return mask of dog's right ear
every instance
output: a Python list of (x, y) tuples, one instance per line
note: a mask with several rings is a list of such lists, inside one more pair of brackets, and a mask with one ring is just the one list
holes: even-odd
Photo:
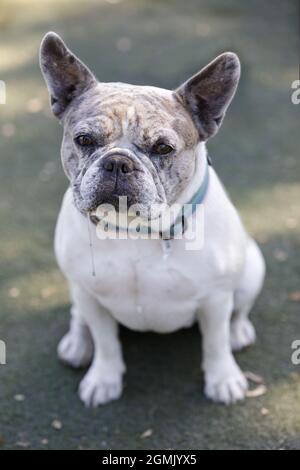
[(48, 88), (52, 110), (55, 116), (61, 119), (65, 111), (73, 99), (89, 89), (98, 82), (92, 73), (66, 46), (62, 39), (56, 33), (50, 32), (45, 35), (42, 41), (40, 49), (40, 66)]
[(225, 115), (227, 109), (235, 93), (240, 76), (240, 63), (236, 54), (230, 52), (226, 52), (217, 57), (199, 72), (188, 80), (175, 91), (175, 94), (180, 100), (192, 116), (198, 130), (201, 140), (206, 140), (214, 135), (219, 129)]

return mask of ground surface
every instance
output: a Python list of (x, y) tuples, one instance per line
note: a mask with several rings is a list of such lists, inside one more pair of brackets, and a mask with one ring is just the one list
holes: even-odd
[[(7, 343), (7, 366), (0, 366), (0, 440), (2, 448), (210, 448), (300, 448), (300, 389), (299, 368), (291, 364), (291, 342), (300, 337), (299, 300), (300, 257), (299, 108), (290, 103), (290, 83), (297, 78), (297, 1), (255, 0), (251, 2), (238, 0), (138, 1), (68, 1), (0, 0), (0, 78), (7, 82), (7, 106), (0, 105), (0, 218), (1, 222), (0, 243), (0, 338)], [(221, 132), (209, 146), (216, 167), (250, 231), (261, 244), (268, 265), (268, 274), (264, 290), (253, 312), (259, 338), (256, 346), (237, 356), (242, 368), (263, 375), (267, 385), (267, 394), (232, 407), (214, 405), (203, 397), (200, 370), (200, 340), (196, 328), (165, 336), (133, 333), (123, 329), (121, 333), (128, 370), (124, 395), (120, 401), (96, 410), (86, 410), (77, 398), (76, 389), (83, 372), (75, 372), (61, 365), (56, 358), (56, 345), (67, 328), (69, 307), (66, 286), (53, 257), (52, 242), (55, 220), (66, 184), (59, 160), (61, 130), (55, 120), (50, 117), (45, 89), (38, 67), (37, 52), (40, 39), (47, 30), (54, 30), (63, 35), (73, 48), (95, 71), (99, 79), (174, 87), (223, 50), (234, 50), (240, 55), (243, 71), (241, 85)], [(51, 424), (56, 419), (62, 423), (62, 429), (56, 431)], [(153, 431), (150, 437), (140, 437), (149, 428)]]

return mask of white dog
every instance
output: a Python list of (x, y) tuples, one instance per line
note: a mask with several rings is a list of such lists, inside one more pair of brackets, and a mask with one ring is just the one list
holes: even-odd
[[(99, 83), (87, 67), (70, 51), (56, 34), (48, 33), (41, 44), (41, 67), (49, 90), (53, 112), (64, 126), (62, 153), (63, 165), (71, 186), (66, 192), (56, 228), (55, 249), (59, 265), (69, 282), (72, 301), (70, 330), (59, 343), (58, 352), (61, 359), (75, 367), (91, 364), (79, 387), (80, 397), (86, 405), (96, 406), (120, 397), (122, 390), (122, 376), (125, 370), (118, 334), (118, 322), (134, 330), (164, 333), (187, 327), (198, 321), (203, 335), (203, 369), (205, 376), (205, 393), (207, 397), (227, 404), (242, 399), (247, 388), (247, 381), (231, 353), (255, 342), (255, 331), (248, 315), (263, 284), (265, 269), (263, 258), (256, 244), (246, 232), (237, 213), (212, 167), (208, 165), (205, 141), (217, 132), (236, 89), (240, 73), (239, 59), (232, 53), (224, 53), (174, 91), (115, 83)], [(182, 238), (174, 236), (174, 228), (178, 229), (178, 219), (169, 228), (169, 242), (162, 233), (155, 239), (98, 239), (94, 223), (88, 229), (89, 219), (97, 224), (97, 208), (105, 202), (118, 209), (119, 196), (127, 196), (129, 206), (137, 205), (140, 220), (149, 225), (149, 209), (157, 207), (152, 220), (160, 220), (165, 206), (191, 204), (192, 209), (181, 226)], [(196, 250), (187, 250), (186, 240), (190, 237), (195, 220), (202, 224), (203, 246)], [(167, 245), (169, 256), (163, 256)], [(96, 269), (93, 277), (91, 261)]]

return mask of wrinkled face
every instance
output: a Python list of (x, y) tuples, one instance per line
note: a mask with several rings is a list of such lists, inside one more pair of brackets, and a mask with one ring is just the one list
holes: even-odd
[(195, 166), (195, 147), (198, 141), (198, 134), (190, 116), (172, 92), (150, 87), (141, 87), (119, 84), (100, 84), (73, 101), (64, 123), (64, 137), (62, 147), (62, 157), (65, 170), (70, 179), (73, 190), (75, 204), (80, 211), (91, 211), (101, 204), (109, 203), (118, 208), (119, 196), (127, 196), (128, 206), (137, 205), (141, 215), (146, 215), (152, 206), (159, 208), (160, 203), (173, 203), (193, 177)]
[(90, 213), (103, 203), (113, 204), (118, 210), (119, 196), (127, 196), (127, 206), (135, 205), (141, 216), (147, 217), (151, 207), (151, 217), (158, 217), (161, 205), (174, 203), (193, 177), (197, 158), (195, 150), (199, 141), (205, 141), (216, 133), (221, 124), (227, 108), (235, 92), (240, 74), (239, 60), (234, 53), (223, 53), (177, 89), (172, 91), (151, 87), (136, 86), (117, 83), (99, 83), (91, 72), (66, 46), (59, 36), (49, 32), (42, 41), (40, 55), (41, 68), (48, 87), (53, 113), (60, 120), (64, 127), (62, 154), (63, 165), (73, 190), (75, 206), (83, 213)]

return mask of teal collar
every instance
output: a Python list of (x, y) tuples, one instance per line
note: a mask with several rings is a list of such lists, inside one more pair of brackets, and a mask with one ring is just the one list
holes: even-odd
[[(187, 218), (194, 214), (198, 207), (203, 201), (206, 195), (208, 189), (209, 183), (209, 167), (212, 163), (209, 155), (207, 153), (207, 162), (204, 177), (200, 186), (197, 191), (193, 196), (191, 200), (184, 205), (174, 224), (170, 228), (170, 234), (167, 234), (167, 239), (175, 236), (180, 233), (184, 233), (185, 229), (185, 222)], [(165, 239), (164, 234), (161, 234), (162, 238)]]

